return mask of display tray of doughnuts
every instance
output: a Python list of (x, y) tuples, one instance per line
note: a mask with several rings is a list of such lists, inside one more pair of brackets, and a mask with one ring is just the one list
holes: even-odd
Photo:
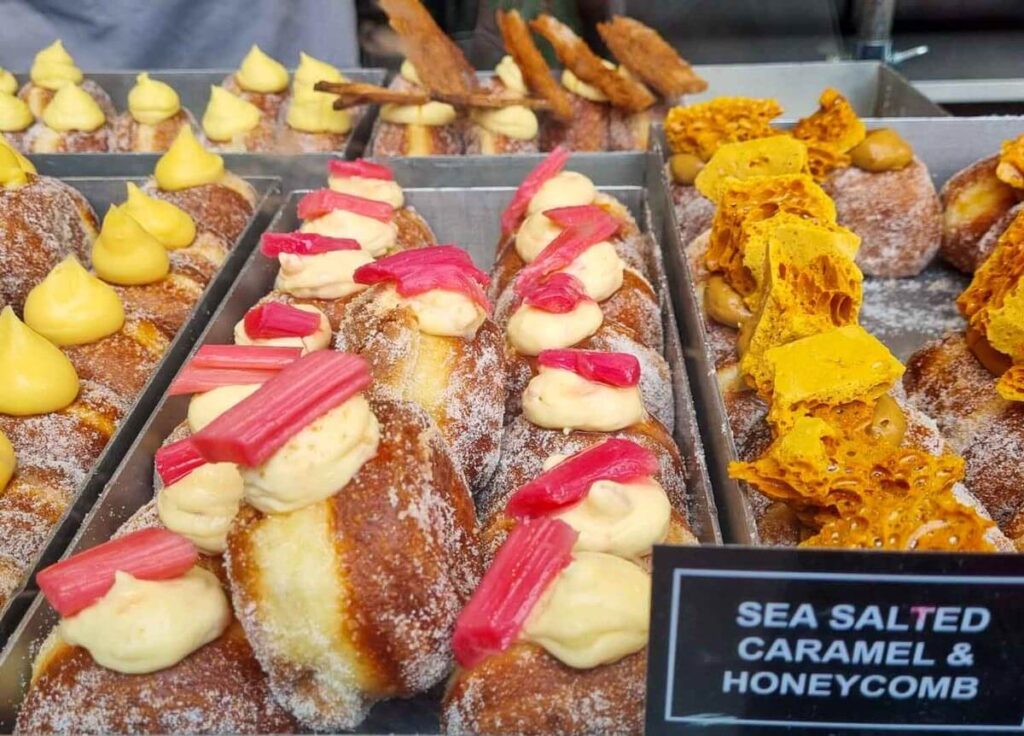
[[(368, 733), (424, 733), (440, 731), (444, 675), (449, 667), (452, 618), (466, 601), (494, 547), (515, 522), (499, 512), (515, 487), (547, 472), (553, 456), (580, 455), (588, 445), (626, 448), (656, 462), (643, 492), (655, 488), (672, 515), (652, 538), (674, 543), (718, 544), (721, 539), (659, 243), (671, 229), (659, 158), (654, 153), (602, 168), (594, 159), (579, 158), (589, 177), (573, 173), (570, 189), (621, 221), (614, 242), (625, 277), (617, 295), (599, 299), (607, 320), (580, 350), (553, 349), (534, 366), (531, 349), (504, 335), (504, 323), (519, 314), (484, 316), (456, 337), (438, 336), (421, 309), (449, 302), (402, 300), (421, 272), (457, 275), (458, 288), (491, 301), (462, 278), (487, 280), (472, 264), (489, 269), (510, 242), (501, 217), (523, 177), (545, 159), (536, 156), (481, 174), (489, 186), (451, 186), (450, 169), (418, 163), (412, 179), (446, 184), (401, 188), (402, 162), (392, 172), (372, 162), (339, 162), (307, 184), (323, 188), (291, 192), (208, 324), (170, 394), (162, 397), (66, 550), (65, 560), (116, 537), (131, 545), (163, 526), (194, 541), (200, 552), (198, 566), (173, 584), (226, 586), (240, 618), (183, 660), (148, 674), (124, 674), (91, 644), (88, 649), (50, 638), (59, 615), (40, 594), (0, 657), (0, 731), (93, 730), (234, 732), (356, 729)], [(369, 387), (326, 415), (368, 406), (379, 449), (340, 493), (316, 502), (271, 490), (270, 462), (259, 472), (264, 492), (245, 496), (234, 522), (193, 525), (200, 495), (189, 500), (190, 477), (167, 469), (237, 407), (262, 404), (240, 394), (223, 402), (214, 395), (245, 387), (207, 383), (206, 359), (254, 350), (289, 353), (287, 361), (341, 361), (319, 376), (329, 382), (369, 364)], [(376, 675), (337, 679), (328, 673), (347, 666), (345, 646), (332, 644), (312, 659), (278, 637), (284, 623), (265, 583), (285, 570), (263, 566), (290, 546), (286, 535), (297, 533), (301, 555), (321, 553), (315, 526), (277, 527), (322, 514), (333, 515), (336, 537), (354, 540), (334, 548), (351, 603), (365, 599), (368, 619), (339, 627), (356, 632), (350, 644), (375, 662)], [(522, 391), (525, 405), (546, 372), (576, 382), (606, 354), (635, 373), (630, 389), (602, 385), (583, 413), (615, 415), (619, 396), (629, 394), (641, 413), (615, 425), (551, 431), (526, 405), (516, 420), (506, 415), (503, 367), (515, 351), (526, 370), (538, 373)], [(283, 316), (301, 320), (311, 314), (320, 319), (306, 338), (267, 338), (260, 331)], [(296, 556), (286, 576), (325, 593), (335, 585)], [(224, 490), (214, 478), (227, 464), (212, 461), (191, 472), (207, 491)], [(336, 290), (315, 274), (331, 261), (330, 270), (360, 285)], [(286, 485), (312, 489), (316, 460), (300, 478), (284, 468)], [(651, 539), (640, 544), (638, 563), (619, 561), (641, 576)], [(635, 689), (640, 653), (619, 674)], [(434, 465), (421, 481), (422, 464), (408, 455), (410, 445)], [(308, 402), (319, 381), (313, 380), (291, 400)], [(483, 526), (463, 518), (474, 497)], [(544, 366), (576, 359), (579, 374)], [(578, 278), (589, 290), (594, 262)], [(648, 302), (659, 318), (656, 326), (645, 318)], [(432, 597), (457, 596), (456, 609)], [(490, 446), (487, 435), (514, 439)], [(293, 597), (286, 607), (308, 605)], [(21, 707), (31, 682), (30, 705)]]
[[(380, 84), (387, 78), (387, 70), (370, 68), (342, 69), (302, 52), (297, 59), (288, 59), (289, 67), (253, 45), (235, 69), (83, 71), (74, 63), (74, 48), (65, 49), (60, 39), (36, 53), (28, 72), (3, 71), (4, 85), (0, 100), (8, 111), (1, 134), (24, 153), (53, 154), (159, 153), (167, 149), (180, 127), (190, 124), (209, 146), (224, 152), (282, 154), (359, 152), (367, 140), (373, 116), (365, 106), (349, 110), (330, 110), (331, 96), (312, 90), (316, 82), (325, 80)], [(58, 95), (61, 86), (70, 88)]]
[[(153, 194), (149, 180), (117, 177), (52, 177), (18, 169), (8, 173), (0, 191), (0, 264), (0, 304), (4, 306), (3, 355), (6, 386), (19, 386), (0, 401), (0, 433), (13, 461), (0, 474), (0, 639), (6, 641), (35, 593), (26, 589), (35, 570), (53, 560), (78, 528), (236, 276), (280, 202), (277, 177), (232, 177), (229, 187), (218, 183)], [(179, 208), (160, 198), (190, 194)]]
[[(894, 368), (882, 397), (860, 398), (881, 411), (900, 405), (901, 450), (926, 448), (940, 458), (955, 458), (957, 482), (949, 489), (998, 537), (993, 548), (1006, 550), (1018, 539), (1016, 491), (994, 488), (992, 468), (1013, 464), (999, 453), (1016, 452), (1011, 403), (998, 398), (993, 375), (988, 389), (991, 407), (1003, 423), (988, 430), (988, 443), (957, 435), (951, 414), (934, 405), (935, 376), (919, 375), (941, 365), (973, 369), (982, 365), (958, 340), (934, 341), (964, 332), (964, 308), (956, 301), (970, 283), (969, 273), (989, 255), (1018, 212), (1013, 159), (1024, 126), (1010, 118), (859, 119), (833, 90), (824, 92), (819, 110), (794, 124), (771, 122), (778, 113), (774, 101), (731, 98), (671, 114), (661, 137), (676, 226), (666, 258), (671, 277), (688, 285), (675, 293), (699, 412), (706, 431), (710, 466), (727, 540), (748, 544), (821, 544), (816, 532), (835, 522), (836, 506), (825, 514), (792, 490), (791, 478), (781, 481), (795, 495), (786, 502), (763, 483), (767, 462), (778, 460), (779, 442), (792, 429), (774, 404), (772, 371), (786, 368), (764, 359), (765, 348), (798, 350), (801, 341), (826, 329), (862, 329), (886, 347), (887, 359), (908, 364)], [(829, 235), (798, 222), (788, 236), (811, 237), (822, 252), (847, 241), (851, 258), (828, 255), (830, 264), (845, 263), (853, 280), (839, 290), (851, 297), (850, 308), (813, 327), (813, 317), (791, 333), (795, 320), (808, 319), (814, 310), (774, 304), (770, 309), (762, 247), (778, 223), (784, 233), (790, 212), (830, 231)], [(744, 222), (744, 201), (770, 203), (766, 222)], [(751, 348), (750, 339), (760, 330), (769, 343)], [(716, 123), (702, 127), (711, 111), (722, 114)], [(773, 311), (771, 330), (760, 320)], [(783, 259), (786, 245), (777, 245), (776, 259)], [(776, 195), (763, 182), (776, 179)], [(837, 404), (833, 396), (816, 409)], [(858, 450), (872, 445), (861, 437)]]

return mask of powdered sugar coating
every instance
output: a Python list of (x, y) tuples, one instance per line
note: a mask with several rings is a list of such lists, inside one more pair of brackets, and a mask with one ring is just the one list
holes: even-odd
[(50, 270), (68, 255), (73, 253), (84, 265), (89, 266), (91, 248), (100, 227), (96, 215), (84, 197), (71, 186), (55, 178), (30, 174), (27, 185), (15, 188), (0, 187), (0, 304), (10, 304), (19, 312), (30, 289), (46, 277)]
[(870, 172), (851, 166), (839, 169), (823, 183), (823, 188), (835, 201), (838, 223), (859, 235), (863, 239), (855, 261), (867, 275), (887, 277), (907, 277), (916, 275), (931, 262), (941, 243), (942, 229), (941, 207), (926, 165), (915, 157), (910, 164), (900, 170), (883, 172)]

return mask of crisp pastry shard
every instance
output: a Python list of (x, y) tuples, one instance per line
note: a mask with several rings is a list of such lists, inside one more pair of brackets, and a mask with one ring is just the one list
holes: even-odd
[(743, 264), (746, 225), (771, 216), (780, 211), (787, 212), (819, 224), (835, 224), (836, 213), (834, 204), (824, 191), (807, 175), (798, 174), (770, 177), (758, 177), (732, 183), (724, 192), (713, 219), (708, 250), (705, 259), (708, 269), (713, 272), (722, 272), (731, 286), (742, 294), (749, 294), (755, 289), (756, 281)]
[(604, 65), (602, 61), (573, 30), (549, 14), (542, 14), (530, 22), (530, 27), (551, 43), (561, 62), (583, 81), (599, 88), (609, 99), (613, 105), (634, 112), (638, 112), (646, 109), (655, 103), (655, 98), (642, 84)]
[(550, 103), (553, 115), (562, 122), (570, 122), (572, 118), (572, 107), (568, 93), (553, 77), (550, 68), (534, 42), (528, 26), (516, 10), (503, 11), (499, 9), (496, 14), (497, 21), (506, 49), (513, 58), (520, 70), (529, 89), (537, 93)]
[(380, 0), (380, 5), (388, 15), (390, 25), (403, 40), (406, 55), (416, 69), (426, 87), (437, 92), (466, 95), (478, 88), (475, 71), (455, 42), (442, 31), (426, 8), (417, 0)]
[(770, 121), (782, 114), (782, 108), (776, 100), (738, 97), (721, 97), (697, 105), (671, 108), (666, 116), (665, 131), (668, 144), (673, 153), (692, 153), (708, 161), (721, 144), (768, 137), (774, 133)]
[(659, 33), (633, 18), (616, 15), (610, 21), (597, 24), (598, 32), (618, 60), (647, 84), (653, 87), (666, 98), (675, 98), (680, 96), (704, 91), (708, 85)]

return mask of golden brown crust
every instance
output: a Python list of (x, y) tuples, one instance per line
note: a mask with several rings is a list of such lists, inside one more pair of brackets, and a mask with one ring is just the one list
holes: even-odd
[(471, 670), (457, 669), (449, 683), (442, 706), (442, 730), (451, 736), (509, 734), (548, 736), (590, 736), (643, 734), (647, 651), (638, 652), (611, 664), (585, 670), (571, 669), (534, 644), (516, 643), (501, 653), (489, 657)]
[[(237, 518), (228, 538), (227, 566), (236, 610), (279, 702), (310, 727), (333, 730), (358, 726), (372, 702), (388, 697), (406, 697), (427, 690), (444, 676), (450, 664), (450, 641), (454, 622), (480, 575), (475, 512), (471, 496), (428, 417), (413, 405), (376, 396), (369, 400), (382, 429), (378, 453), (332, 498), (296, 513), (267, 517), (246, 506)], [(262, 532), (310, 515), (318, 520), (312, 534), (324, 536), (324, 548), (305, 534), (294, 540), (295, 555), (329, 553), (342, 601), (318, 600), (310, 603), (331, 620), (331, 628), (340, 643), (315, 641), (317, 664), (297, 661), (280, 638), (280, 625), (271, 612), (277, 593), (266, 587), (266, 572), (260, 565), (270, 555), (286, 554), (280, 549), (260, 549)]]
[(609, 117), (608, 140), (608, 150), (615, 151), (645, 151), (649, 148), (653, 114), (651, 109), (633, 113), (616, 108), (611, 108)]
[(90, 262), (91, 248), (99, 229), (98, 219), (85, 198), (74, 188), (55, 178), (30, 174), (28, 184), (18, 188), (0, 188), (0, 304), (10, 304), (19, 313), (29, 290), (46, 277), (50, 270), (68, 255), (73, 253), (86, 267)]
[(884, 277), (908, 277), (916, 275), (928, 265), (938, 250), (942, 239), (942, 216), (938, 198), (926, 165), (915, 157), (911, 163), (901, 170), (873, 173), (851, 166), (836, 171), (823, 184), (824, 189), (835, 201), (838, 224), (848, 228), (862, 238), (856, 261), (866, 275)]
[(42, 122), (36, 122), (25, 133), (20, 146), (28, 153), (103, 153), (113, 149), (113, 129), (109, 121), (94, 131), (76, 131), (62, 132), (51, 129)]
[[(233, 246), (247, 225), (254, 211), (256, 195), (250, 184), (239, 178), (231, 175), (232, 187), (222, 183), (205, 184), (177, 191), (166, 191), (159, 189), (154, 180), (148, 180), (143, 188), (146, 193), (169, 201), (185, 211), (195, 220), (199, 229), (209, 230), (225, 239)], [(245, 186), (248, 196), (245, 196), (235, 188), (240, 185)]]
[(996, 168), (1000, 159), (998, 154), (977, 161), (958, 172), (945, 183), (939, 193), (943, 214), (943, 233), (940, 253), (944, 259), (960, 270), (971, 273), (978, 267), (987, 255), (979, 245), (984, 237), (999, 221), (1004, 223), (992, 239), (990, 247), (994, 247), (994, 241), (1009, 222), (1005, 217), (1008, 211), (1016, 205), (1021, 197), (1019, 192), (996, 177)]
[(407, 58), (412, 62), (426, 87), (444, 93), (465, 94), (475, 90), (477, 83), (475, 71), (469, 63), (459, 47), (437, 24), (427, 9), (417, 0), (380, 0), (379, 4), (388, 16), (390, 25), (401, 38)]
[[(369, 146), (371, 155), (380, 157), (438, 155), (460, 155), (463, 151), (463, 130), (466, 122), (461, 118), (443, 126), (410, 126), (387, 122), (378, 117), (374, 125)], [(399, 91), (417, 90), (422, 89), (398, 75), (390, 84), (390, 88)]]
[(605, 66), (602, 61), (573, 30), (552, 16), (545, 13), (530, 21), (530, 27), (551, 43), (560, 61), (583, 81), (597, 87), (608, 97), (612, 104), (632, 112), (644, 110), (654, 104), (656, 99), (643, 85)]
[[(671, 192), (680, 234), (680, 240), (683, 248), (687, 248), (696, 237), (708, 230), (711, 226), (715, 210), (715, 204), (705, 197), (693, 185), (684, 185), (673, 182), (671, 186)], [(667, 174), (671, 182), (671, 174)]]
[(554, 78), (547, 63), (537, 47), (526, 23), (515, 9), (504, 11), (500, 9), (496, 11), (497, 24), (501, 33), (505, 47), (520, 69), (529, 89), (538, 94), (550, 103), (553, 116), (564, 123), (571, 122), (573, 113), (568, 93), (563, 88)]
[(593, 102), (577, 95), (568, 93), (572, 110), (571, 122), (564, 124), (552, 117), (546, 117), (541, 121), (540, 142), (541, 150), (550, 151), (561, 145), (573, 151), (608, 151), (608, 140), (610, 116), (610, 106), (605, 103)]
[[(65, 644), (54, 630), (34, 664), (32, 682), (18, 715), (16, 732), (21, 733), (268, 733), (293, 732), (299, 728), (297, 722), (273, 700), (267, 681), (238, 622), (233, 620), (221, 636), (171, 667), (150, 674), (134, 675), (119, 673), (98, 665), (84, 648)], [(162, 526), (153, 502), (142, 507), (115, 533), (114, 538), (142, 529)], [(221, 559), (202, 556), (198, 564), (214, 573), (224, 585), (228, 582)]]
[(673, 99), (683, 95), (701, 92), (707, 89), (707, 82), (698, 76), (687, 62), (655, 30), (632, 18), (616, 15), (610, 22), (597, 23), (597, 30), (618, 61), (667, 98)]
[(1024, 403), (1004, 401), (995, 391), (996, 379), (972, 354), (962, 333), (957, 332), (927, 345), (908, 360), (904, 383), (908, 397), (916, 407), (934, 417), (951, 449), (962, 456), (966, 463), (965, 485), (990, 513), (1003, 532), (1019, 546), (1024, 539), (1024, 465), (1019, 461), (1024, 455)]
[(391, 286), (380, 285), (369, 288), (348, 302), (334, 343), (337, 349), (362, 354), (371, 364), (376, 388), (383, 388), (401, 398), (419, 404), (431, 417), (451, 451), (453, 460), (466, 479), (471, 489), (479, 489), (488, 481), (498, 461), (500, 433), (503, 426), (506, 370), (502, 333), (491, 319), (485, 320), (472, 340), (455, 337), (439, 337), (421, 333), (416, 318), (410, 309), (390, 304)]
[(195, 126), (195, 120), (188, 110), (183, 108), (174, 115), (154, 125), (143, 124), (136, 121), (128, 110), (120, 114), (113, 120), (113, 133), (112, 150), (121, 152), (162, 153), (168, 149), (182, 127), (188, 125)]

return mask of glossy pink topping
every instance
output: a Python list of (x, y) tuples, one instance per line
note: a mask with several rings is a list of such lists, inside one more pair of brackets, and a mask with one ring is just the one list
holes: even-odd
[(593, 484), (601, 480), (625, 483), (653, 476), (658, 470), (658, 459), (652, 451), (630, 440), (612, 438), (584, 450), (566, 459), (519, 488), (510, 499), (505, 510), (511, 516), (520, 520), (549, 514), (577, 504), (584, 499)]
[(440, 245), (402, 251), (361, 266), (354, 271), (353, 278), (356, 283), (370, 285), (385, 282), (394, 283), (397, 291), (402, 297), (411, 297), (436, 289), (459, 292), (470, 298), (490, 315), (491, 306), (482, 288), (489, 283), (489, 276), (474, 265), (469, 255), (454, 245)]
[(540, 281), (530, 284), (522, 297), (523, 304), (546, 312), (560, 314), (571, 312), (584, 302), (592, 302), (585, 292), (583, 285), (576, 277), (564, 272), (557, 272)]
[(371, 382), (370, 366), (364, 358), (352, 354), (330, 351), (317, 351), (297, 359), (267, 381), (251, 395), (222, 414), (193, 436), (193, 442), (208, 462), (231, 462), (249, 467), (259, 466), (291, 438), (318, 418), (367, 388)]
[(244, 318), (245, 331), (250, 339), (268, 339), (292, 337), (306, 337), (316, 332), (320, 325), (320, 314), (299, 309), (291, 305), (278, 302), (268, 302), (257, 306), (247, 312)]
[(298, 217), (303, 220), (316, 219), (336, 210), (346, 210), (367, 217), (386, 222), (390, 221), (394, 213), (393, 207), (389, 204), (327, 189), (320, 189), (307, 194), (300, 199), (297, 206)]
[(456, 621), (453, 642), (454, 657), (462, 667), (473, 667), (490, 655), (504, 650), (514, 641), (531, 611), (546, 589), (572, 560), (572, 550), (578, 534), (562, 521), (548, 518), (522, 523), (512, 530), (474, 593)]
[(350, 238), (335, 238), (313, 233), (293, 232), (291, 233), (265, 233), (261, 238), (261, 253), (270, 258), (274, 258), (283, 253), (308, 256), (343, 250), (361, 250), (360, 242)]
[(543, 212), (544, 216), (563, 228), (576, 226), (608, 214), (605, 210), (595, 204), (588, 204), (550, 209)]
[(394, 175), (391, 169), (383, 164), (363, 159), (348, 161), (337, 159), (333, 159), (328, 162), (329, 176), (367, 178), (385, 180), (394, 180)]
[(637, 386), (640, 378), (640, 365), (638, 359), (630, 354), (624, 353), (568, 349), (552, 349), (542, 351), (538, 356), (538, 362), (540, 366), (571, 371), (590, 381), (620, 388)]
[(168, 391), (169, 396), (200, 393), (224, 386), (263, 383), (273, 377), (283, 368), (301, 356), (302, 348), (259, 346), (218, 345), (203, 345), (184, 367), (172, 383)]
[(527, 265), (519, 272), (515, 284), (515, 292), (521, 296), (534, 283), (549, 275), (567, 268), (575, 259), (592, 246), (611, 237), (620, 227), (619, 221), (601, 210), (601, 214), (580, 224), (568, 227), (560, 232), (541, 252), (536, 259)]
[(114, 584), (116, 571), (122, 571), (142, 580), (163, 580), (179, 577), (191, 569), (198, 559), (198, 551), (191, 541), (179, 535), (162, 528), (151, 528), (135, 532), (97, 546), (61, 561), (40, 572), (36, 578), (40, 589), (52, 606), (64, 617), (70, 616), (92, 605), (105, 595)]
[(183, 478), (200, 466), (206, 464), (206, 460), (202, 456), (189, 437), (179, 441), (162, 446), (155, 454), (155, 462), (156, 470), (164, 486), (170, 486)]
[(570, 156), (570, 151), (561, 145), (556, 148), (527, 175), (517, 189), (511, 201), (501, 216), (501, 228), (504, 235), (510, 234), (516, 230), (521, 222), (531, 200), (537, 193), (544, 183), (561, 172), (564, 168)]

